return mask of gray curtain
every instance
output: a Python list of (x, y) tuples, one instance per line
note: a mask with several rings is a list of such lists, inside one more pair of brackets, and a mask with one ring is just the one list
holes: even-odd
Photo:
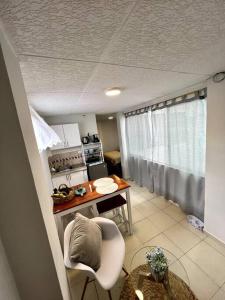
[(201, 220), (204, 221), (204, 199), (205, 181), (204, 177), (198, 177), (167, 166), (158, 164), (138, 157), (130, 156), (128, 162), (129, 166), (130, 176), (135, 182), (141, 186), (148, 187), (149, 191), (164, 196), (168, 200), (172, 200), (180, 205), (180, 206), (185, 213), (194, 215)]

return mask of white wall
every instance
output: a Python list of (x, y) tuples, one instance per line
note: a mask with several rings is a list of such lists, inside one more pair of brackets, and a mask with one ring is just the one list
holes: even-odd
[(225, 243), (225, 81), (218, 83), (214, 83), (210, 80), (208, 83), (207, 112), (207, 139), (206, 162), (206, 172), (205, 195), (205, 229), (211, 234)]
[(88, 113), (86, 114), (73, 114), (54, 116), (44, 117), (44, 118), (49, 125), (67, 124), (72, 123), (78, 123), (81, 137), (85, 136), (89, 133), (90, 135), (98, 133), (96, 119), (96, 115), (92, 113)]
[[(7, 200), (7, 189), (14, 187), (16, 194), (14, 207), (11, 201), (5, 201), (4, 210), (0, 211), (1, 216), (0, 220), (2, 227), (0, 231), (5, 233), (3, 242), (8, 241), (8, 249), (6, 248), (6, 252), (14, 251), (14, 256), (11, 252), (11, 262), (14, 266), (12, 270), (21, 286), (17, 284), (19, 291), (23, 291), (24, 296), (23, 299), (43, 299), (43, 292), (49, 300), (54, 296), (54, 300), (62, 299), (69, 300), (70, 298), (65, 268), (63, 258), (53, 214), (51, 208), (51, 199), (41, 159), (38, 150), (33, 129), (27, 100), (19, 65), (18, 60), (9, 44), (4, 32), (0, 29), (0, 40), (11, 86), (2, 97), (3, 101), (1, 103), (4, 113), (1, 119), (4, 123), (4, 126), (0, 126), (2, 133), (4, 146), (6, 149), (8, 157), (12, 156), (12, 162), (4, 160), (1, 167), (0, 171), (4, 172), (1, 178), (6, 178), (7, 182), (3, 182), (6, 192), (5, 196)], [(15, 230), (7, 231), (10, 227), (6, 228), (7, 224), (9, 225), (11, 219), (17, 224)], [(2, 89), (9, 84), (7, 77), (2, 85)], [(10, 235), (15, 238), (14, 242), (9, 240)], [(17, 255), (21, 255), (20, 260), (16, 260)], [(31, 195), (21, 196), (25, 192)], [(23, 264), (23, 267), (18, 268), (18, 264)], [(23, 238), (19, 235), (23, 233)], [(14, 166), (10, 165), (14, 162)], [(20, 241), (16, 240), (20, 237)], [(17, 115), (15, 110), (16, 105)], [(22, 128), (23, 138), (21, 133)], [(12, 98), (11, 89), (13, 94)], [(41, 273), (42, 275), (38, 280)], [(60, 293), (59, 285), (61, 289)]]
[(116, 150), (119, 150), (119, 148), (118, 131), (117, 126), (116, 119), (112, 119), (114, 120), (99, 120), (98, 119), (97, 124), (99, 135), (103, 145), (103, 150), (104, 152)]
[(5, 300), (3, 299), (12, 300), (20, 300), (20, 298), (18, 292), (13, 275), (12, 274), (10, 266), (8, 262), (4, 248), (2, 243), (0, 239), (0, 299)]

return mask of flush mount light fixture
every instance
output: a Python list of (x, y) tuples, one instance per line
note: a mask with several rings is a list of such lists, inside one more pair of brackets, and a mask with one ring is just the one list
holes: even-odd
[(112, 88), (105, 90), (105, 95), (110, 96), (115, 96), (120, 95), (121, 91), (120, 88), (115, 87), (113, 88)]
[(111, 120), (115, 118), (113, 116), (109, 116), (108, 119)]
[(217, 83), (218, 83), (224, 80), (225, 78), (225, 72), (224, 71), (222, 72), (217, 73), (212, 77), (214, 82)]

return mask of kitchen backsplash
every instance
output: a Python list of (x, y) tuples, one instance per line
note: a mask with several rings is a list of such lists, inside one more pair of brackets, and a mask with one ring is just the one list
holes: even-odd
[(65, 168), (65, 167), (72, 168), (76, 167), (76, 165), (80, 165), (84, 163), (83, 160), (82, 151), (80, 150), (75, 150), (77, 151), (73, 151), (64, 153), (55, 154), (49, 157), (48, 160), (50, 171), (53, 167), (55, 170), (59, 170)]

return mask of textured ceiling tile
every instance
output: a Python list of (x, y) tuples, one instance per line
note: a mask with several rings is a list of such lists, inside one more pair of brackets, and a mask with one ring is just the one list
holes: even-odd
[(174, 71), (185, 72), (201, 73), (210, 74), (216, 73), (225, 70), (225, 39), (217, 43), (216, 46), (214, 45), (207, 47), (195, 55), (190, 57), (177, 65), (173, 68)]
[[(206, 1), (206, 6), (202, 5), (199, 5), (198, 0), (190, 9), (194, 9), (199, 12), (199, 18), (202, 22), (202, 26), (198, 28), (199, 33), (201, 36), (199, 50), (194, 53), (175, 66), (172, 70), (178, 71), (182, 71), (198, 73), (212, 74), (221, 71), (225, 69), (225, 5), (225, 0), (217, 0), (215, 1)], [(193, 32), (195, 29), (193, 27)], [(196, 38), (198, 42), (198, 38), (196, 37)]]
[(104, 90), (114, 87), (120, 87), (122, 90), (121, 98), (125, 101), (126, 99), (130, 102), (139, 100), (139, 103), (145, 101), (146, 97), (157, 97), (166, 93), (174, 92), (179, 85), (183, 87), (203, 80), (208, 77), (204, 75), (184, 74), (168, 71), (164, 72), (156, 70), (143, 69), (139, 68), (131, 67), (126, 67), (107, 65), (99, 65), (96, 69), (94, 74), (86, 87), (86, 94), (79, 100), (81, 101), (93, 92), (100, 91), (102, 96), (109, 98), (104, 95)]
[(29, 93), (33, 93), (54, 92), (68, 92), (66, 93), (75, 92), (82, 92), (88, 80), (97, 64), (95, 63), (70, 61), (62, 60), (40, 58), (30, 57), (23, 57), (20, 63), (23, 77), (24, 79), (26, 91)]
[(104, 61), (121, 64), (164, 69), (170, 69), (187, 59), (219, 41), (221, 37), (221, 28), (225, 23), (225, 18), (220, 19), (220, 7), (216, 0), (208, 1), (203, 0), (199, 1), (184, 0), (172, 1), (168, 0), (158, 1), (138, 1), (136, 8), (131, 13), (127, 22), (117, 38), (113, 42), (110, 49), (103, 58)]
[(42, 115), (53, 115), (67, 113), (65, 114), (73, 113), (77, 112), (78, 106), (77, 104), (80, 94), (58, 93), (39, 93), (35, 94), (28, 94), (28, 99), (30, 104)]
[(5, 25), (7, 31), (11, 37), (17, 53), (25, 53), (48, 56), (61, 57), (67, 57), (81, 59), (98, 60), (103, 50), (107, 45), (116, 30), (120, 25), (134, 2), (131, 0), (116, 0), (112, 1), (102, 0), (54, 0), (24, 1), (2, 0), (0, 6), (0, 15)]
[(87, 91), (90, 92), (97, 90), (101, 90), (103, 91), (109, 88), (116, 87), (120, 87), (124, 89), (129, 89), (131, 90), (138, 86), (142, 84), (144, 78), (144, 74), (150, 70), (144, 70), (144, 69), (124, 67), (112, 65), (99, 64), (96, 69), (86, 88)]
[[(69, 93), (66, 89), (63, 93), (56, 92), (58, 93), (29, 94), (29, 100), (36, 109), (43, 114), (48, 115), (60, 114), (68, 114), (74, 112), (85, 112), (108, 113), (124, 110), (130, 106), (139, 104), (158, 97), (169, 94), (176, 91), (178, 86), (182, 88), (192, 85), (197, 82), (203, 81), (207, 76), (188, 74), (181, 74), (173, 72), (164, 72), (152, 70), (104, 65), (100, 65), (95, 70), (91, 78), (86, 85), (82, 93)], [(105, 89), (116, 86), (121, 87), (122, 91), (121, 95), (117, 97), (107, 97), (104, 93)], [(68, 85), (73, 85), (73, 81), (68, 78)], [(76, 87), (76, 83), (74, 81), (74, 87)]]
[[(30, 102), (32, 105), (41, 115), (46, 116), (62, 115), (66, 114), (81, 113), (88, 113), (86, 112), (93, 113), (104, 113), (108, 111), (109, 111), (109, 105), (102, 103), (97, 103), (91, 104), (93, 103), (84, 104), (80, 103), (79, 106), (71, 97), (70, 101), (67, 101), (55, 103), (55, 99), (51, 99), (54, 101), (52, 101), (48, 97), (48, 101), (45, 104), (38, 102), (33, 103), (32, 100)], [(115, 105), (115, 107), (111, 107), (110, 111), (118, 111), (118, 109)]]
[[(17, 53), (28, 53), (33, 56), (20, 56), (22, 72), (29, 100), (39, 112), (48, 115), (77, 112), (93, 112), (104, 113), (118, 111), (176, 91), (206, 79), (208, 75), (225, 68), (225, 17), (225, 0), (219, 0), (112, 0), (0, 0), (0, 15)], [(104, 95), (104, 89), (118, 85), (124, 90), (118, 98), (109, 98)], [(91, 61), (99, 61), (107, 64), (99, 64)], [(51, 57), (60, 57), (63, 59), (52, 59)], [(203, 75), (188, 74), (186, 73), (207, 74)], [(164, 70), (180, 72), (164, 72)], [(121, 65), (126, 65), (134, 67), (126, 67)]]

